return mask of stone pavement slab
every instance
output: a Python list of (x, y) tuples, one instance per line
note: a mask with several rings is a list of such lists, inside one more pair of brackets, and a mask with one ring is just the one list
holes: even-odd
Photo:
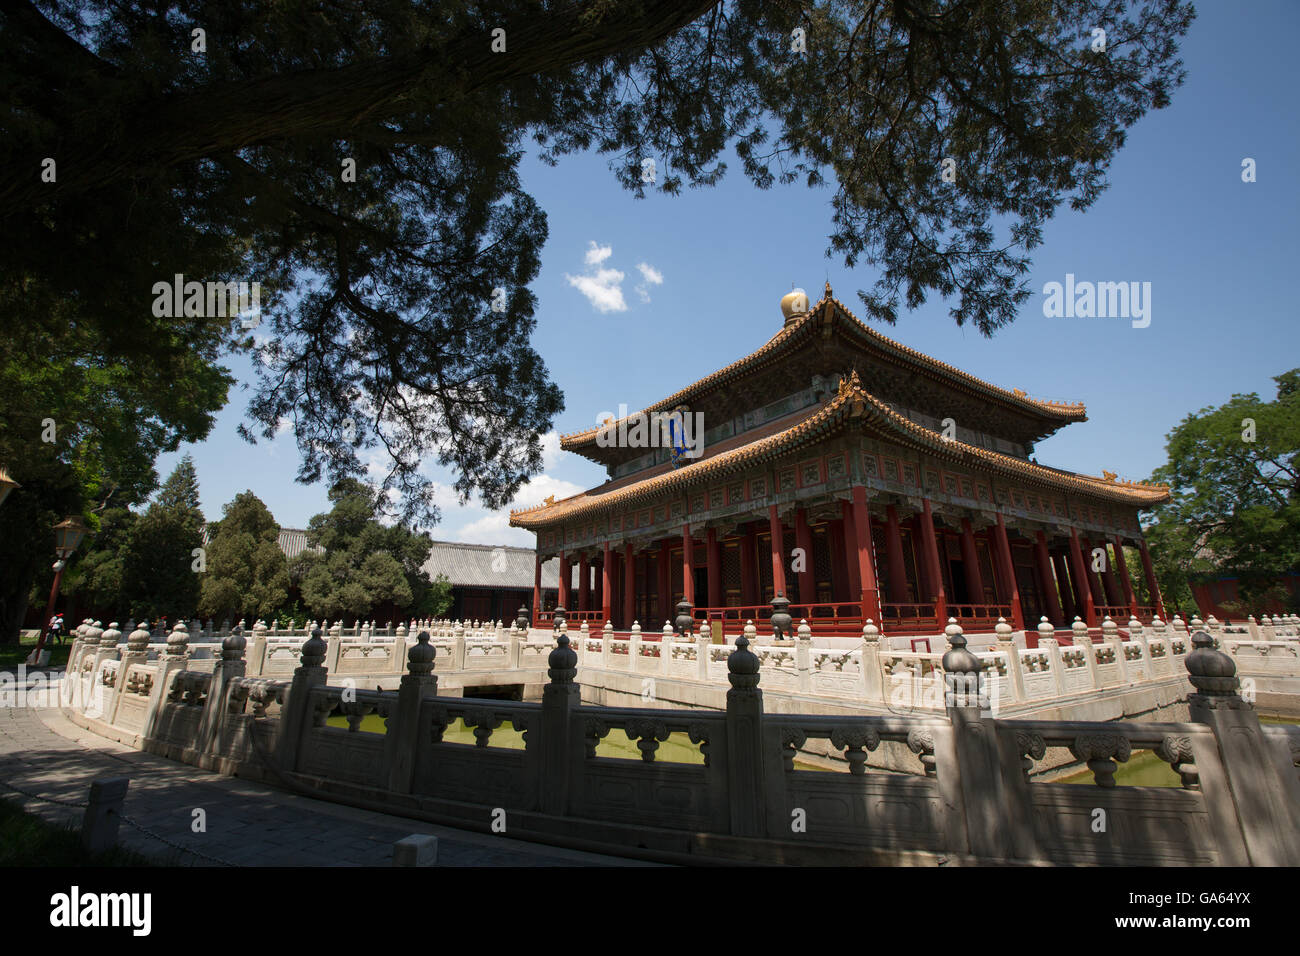
[[(105, 776), (129, 776), (131, 780), (124, 807), (125, 821), (118, 836), (122, 846), (170, 865), (305, 866), (391, 866), (393, 842), (415, 833), (437, 835), (439, 866), (645, 866), (654, 864), (482, 834), (331, 803), (275, 789), (260, 783), (221, 775), (110, 742), (70, 723), (57, 708), (0, 707), (0, 781), (37, 796), (29, 796), (0, 785), (0, 797), (11, 799), (49, 822), (81, 824), (82, 809), (49, 799), (83, 805), (91, 780)], [(194, 833), (195, 809), (204, 810), (206, 831)]]

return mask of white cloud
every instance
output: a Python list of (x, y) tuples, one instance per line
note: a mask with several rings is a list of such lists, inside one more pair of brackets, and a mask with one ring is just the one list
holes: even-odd
[(651, 301), (648, 288), (649, 285), (660, 285), (664, 282), (662, 273), (647, 263), (642, 262), (636, 265), (642, 276), (644, 281), (636, 286), (635, 290), (638, 294), (642, 303), (647, 303)]
[(625, 276), (623, 272), (615, 269), (599, 269), (593, 274), (575, 276), (565, 273), (565, 279), (586, 297), (596, 311), (603, 313), (627, 311), (628, 307), (623, 295), (621, 284)]
[(637, 267), (646, 283), (657, 285), (663, 284), (663, 277), (662, 273), (645, 262), (640, 262)]
[(444, 510), (444, 524), (447, 518), (472, 518), (452, 533), (452, 540), (468, 543), (516, 545), (533, 548), (536, 544), (535, 532), (509, 526), (510, 509), (520, 510), (541, 504), (547, 496), (553, 496), (557, 501), (580, 493), (585, 489), (575, 483), (540, 474), (522, 487), (508, 507), (496, 512), (488, 511), (476, 505)]
[(599, 246), (594, 240), (589, 243), (590, 247), (585, 256), (585, 263), (589, 266), (598, 266), (612, 255), (612, 247), (608, 246)]

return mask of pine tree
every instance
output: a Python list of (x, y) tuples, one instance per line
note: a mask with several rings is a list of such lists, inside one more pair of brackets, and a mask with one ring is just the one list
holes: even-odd
[(286, 557), (279, 545), (279, 528), (265, 504), (251, 491), (244, 491), (223, 507), (223, 519), (209, 526), (206, 569), (203, 573), (198, 607), (201, 615), (214, 618), (272, 619), (288, 598), (289, 582)]
[(199, 505), (198, 481), (192, 459), (186, 455), (165, 482), (154, 500), (136, 522), (129, 536), (123, 564), (123, 597), (136, 617), (151, 619), (164, 616), (172, 620), (189, 619), (195, 614), (200, 593), (200, 568), (204, 562), (202, 529), (204, 521)]

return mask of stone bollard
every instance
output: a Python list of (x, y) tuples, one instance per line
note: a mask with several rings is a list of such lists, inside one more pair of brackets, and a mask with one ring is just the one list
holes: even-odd
[(81, 845), (91, 854), (103, 853), (115, 847), (125, 798), (129, 784), (129, 777), (106, 777), (93, 781), (90, 786), (87, 806), (83, 818), (81, 833)]
[(416, 867), (437, 866), (438, 840), (436, 836), (424, 834), (413, 834), (394, 842), (392, 865), (396, 867)]

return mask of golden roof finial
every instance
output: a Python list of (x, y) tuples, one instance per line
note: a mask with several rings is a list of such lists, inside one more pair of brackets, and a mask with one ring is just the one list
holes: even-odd
[(826, 300), (830, 300), (833, 298), (833, 294), (831, 285), (828, 278), (825, 283), (824, 296)]
[(1027, 392), (1021, 389), (1017, 388), (1013, 388), (1013, 393), (1016, 397), (1021, 398), (1027, 398)]
[(1113, 472), (1103, 469), (1103, 478), (1108, 481), (1112, 482), (1116, 482), (1117, 478), (1117, 474)]
[(555, 505), (555, 497), (553, 494), (546, 497), (543, 503), (548, 506)]

